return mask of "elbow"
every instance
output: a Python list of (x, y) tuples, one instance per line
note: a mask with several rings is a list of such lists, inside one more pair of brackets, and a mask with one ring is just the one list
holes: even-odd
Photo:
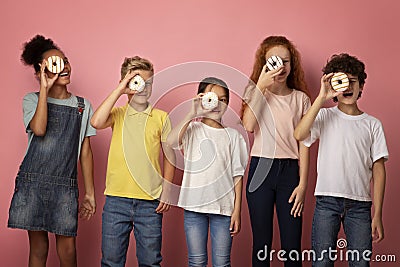
[(31, 129), (35, 136), (37, 136), (41, 137), (45, 136), (46, 132), (46, 131), (45, 127), (44, 129), (38, 128), (40, 129), (32, 129), (31, 127)]
[(255, 129), (255, 125), (246, 121), (247, 120), (243, 120), (242, 123), (243, 126), (246, 131), (249, 132), (253, 133)]
[(176, 143), (172, 135), (169, 135), (166, 140), (165, 144), (168, 148), (172, 149), (177, 146), (177, 141)]
[(101, 125), (99, 121), (96, 117), (93, 116), (90, 121), (91, 126), (95, 128), (96, 129), (101, 129)]
[(298, 141), (304, 141), (307, 137), (308, 136), (304, 134), (299, 131), (300, 130), (295, 129), (295, 130), (293, 134), (294, 138)]

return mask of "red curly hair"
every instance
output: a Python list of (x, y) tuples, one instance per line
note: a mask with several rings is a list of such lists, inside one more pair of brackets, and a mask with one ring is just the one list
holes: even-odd
[(266, 60), (265, 56), (268, 50), (274, 47), (278, 46), (282, 46), (288, 49), (290, 53), (291, 57), (290, 56), (291, 71), (287, 79), (287, 84), (289, 88), (299, 90), (303, 92), (310, 97), (310, 94), (306, 84), (304, 76), (304, 72), (301, 63), (301, 58), (300, 54), (296, 48), (293, 43), (283, 36), (269, 36), (262, 42), (256, 52), (255, 57), (255, 61), (250, 79), (254, 84), (256, 84), (260, 75), (262, 68), (266, 64)]
[[(290, 57), (291, 71), (287, 78), (287, 85), (289, 88), (299, 90), (303, 92), (310, 98), (310, 93), (306, 84), (304, 76), (304, 72), (301, 63), (301, 58), (300, 54), (296, 48), (293, 43), (283, 36), (269, 36), (262, 42), (256, 52), (255, 56), (255, 60), (252, 73), (250, 79), (248, 86), (249, 87), (253, 86), (257, 83), (263, 67), (266, 63), (266, 56), (267, 51), (274, 47), (278, 46), (282, 46), (288, 49), (290, 53)], [(242, 106), (240, 114), (241, 119), (243, 119), (243, 113), (247, 105), (246, 101), (242, 101)]]

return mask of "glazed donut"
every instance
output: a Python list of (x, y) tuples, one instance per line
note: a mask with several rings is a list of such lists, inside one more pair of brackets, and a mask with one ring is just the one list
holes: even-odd
[(145, 86), (145, 82), (143, 78), (139, 75), (135, 75), (130, 81), (128, 85), (128, 87), (132, 90), (136, 90), (138, 92), (142, 92), (144, 90)]
[(282, 59), (278, 56), (270, 56), (272, 57), (268, 58), (266, 64), (269, 71), (270, 69), (270, 71), (278, 68), (283, 65), (283, 63)]
[(202, 97), (201, 102), (204, 109), (211, 110), (217, 107), (218, 105), (218, 97), (216, 93), (212, 92), (208, 92)]
[(349, 86), (349, 81), (348, 76), (344, 73), (342, 72), (338, 72), (333, 75), (330, 82), (333, 89), (340, 92), (347, 90)]
[(50, 56), (47, 60), (47, 69), (52, 73), (57, 74), (62, 72), (64, 68), (64, 61), (61, 57), (57, 56)]

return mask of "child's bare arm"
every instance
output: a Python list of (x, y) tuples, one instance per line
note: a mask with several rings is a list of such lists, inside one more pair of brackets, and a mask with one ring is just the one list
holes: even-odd
[(236, 176), (238, 177), (234, 177), (235, 186), (234, 187), (235, 192), (234, 209), (231, 218), (231, 222), (230, 226), (231, 236), (235, 236), (240, 232), (241, 228), (241, 211), (242, 197), (243, 177), (241, 176)]
[(126, 94), (133, 94), (137, 91), (133, 91), (126, 87), (128, 83), (137, 73), (130, 71), (125, 75), (124, 79), (121, 80), (116, 89), (112, 91), (109, 95), (96, 110), (93, 115), (90, 122), (93, 127), (97, 129), (103, 129), (112, 126), (112, 122), (111, 111), (117, 101), (121, 95)]
[(94, 164), (92, 151), (90, 143), (90, 137), (85, 137), (82, 146), (80, 158), (83, 180), (84, 178), (85, 194), (80, 209), (80, 216), (86, 219), (90, 219), (94, 214), (96, 210), (95, 192), (94, 185)]
[(376, 244), (384, 239), (384, 230), (382, 218), (382, 212), (384, 197), (386, 178), (386, 174), (384, 162), (384, 158), (381, 158), (373, 163), (372, 171), (373, 173), (373, 197), (374, 213), (372, 221), (372, 236)]
[(304, 206), (305, 199), (308, 181), (309, 161), (309, 148), (300, 142), (299, 147), (299, 166), (300, 164), (299, 170), (300, 180), (298, 185), (293, 191), (289, 199), (289, 203), (294, 202), (293, 206), (291, 210), (291, 214), (295, 217), (301, 216)]
[(29, 124), (30, 128), (36, 136), (44, 136), (46, 132), (47, 124), (47, 99), (48, 93), (50, 89), (53, 85), (55, 81), (58, 77), (58, 73), (52, 78), (48, 77), (45, 71), (47, 61), (48, 60), (44, 59), (41, 64), (40, 75), (40, 88), (38, 97), (38, 101), (34, 116), (32, 118)]
[(166, 212), (170, 209), (171, 199), (173, 193), (172, 188), (173, 190), (173, 180), (175, 172), (175, 155), (174, 150), (165, 143), (163, 143), (163, 177), (164, 179), (162, 187), (162, 193), (160, 199), (160, 203), (156, 210), (159, 213)]

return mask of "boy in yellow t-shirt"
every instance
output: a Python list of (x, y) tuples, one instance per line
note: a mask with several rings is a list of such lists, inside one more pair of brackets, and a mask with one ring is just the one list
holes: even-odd
[[(91, 125), (97, 129), (103, 129), (109, 127), (113, 130), (109, 153), (105, 192), (106, 198), (102, 216), (102, 255), (101, 266), (125, 266), (130, 233), (134, 228), (137, 256), (139, 266), (160, 266), (161, 258), (162, 213), (168, 211), (170, 205), (157, 199), (167, 199), (162, 189), (163, 178), (171, 183), (174, 175), (174, 165), (169, 160), (174, 159), (174, 151), (166, 146), (162, 150), (164, 157), (162, 176), (159, 160), (161, 147), (171, 129), (171, 124), (166, 112), (152, 107), (148, 101), (151, 95), (154, 70), (151, 62), (137, 56), (131, 58), (126, 58), (121, 68), (121, 80), (119, 84), (103, 102), (96, 111), (91, 120)], [(142, 78), (145, 82), (143, 91), (128, 89), (128, 83), (134, 78), (138, 79)], [(125, 93), (128, 97), (128, 103), (121, 107), (113, 107), (118, 99)]]

